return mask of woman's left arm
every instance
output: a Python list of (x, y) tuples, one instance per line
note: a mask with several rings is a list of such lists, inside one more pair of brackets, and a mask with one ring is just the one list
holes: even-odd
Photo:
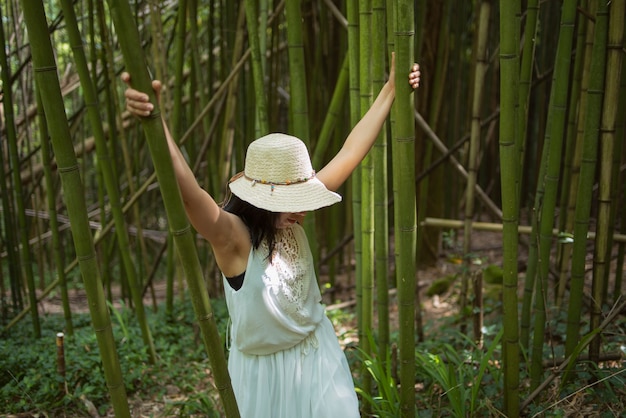
[[(341, 186), (367, 154), (373, 145), (391, 109), (395, 96), (395, 58), (392, 56), (389, 78), (382, 88), (371, 107), (352, 130), (337, 155), (321, 170), (317, 174), (317, 178), (330, 190), (335, 191)], [(409, 74), (408, 81), (413, 89), (419, 87), (420, 77), (419, 64), (414, 64)]]

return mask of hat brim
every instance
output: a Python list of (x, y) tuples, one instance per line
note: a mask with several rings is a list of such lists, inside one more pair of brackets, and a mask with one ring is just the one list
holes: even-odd
[(241, 199), (259, 208), (273, 212), (280, 212), (284, 213), (295, 212), (311, 211), (337, 203), (341, 201), (342, 197), (338, 194), (328, 190), (323, 183), (315, 177), (305, 182), (299, 183), (293, 183), (288, 185), (280, 184), (271, 185), (253, 181), (243, 176), (242, 176), (228, 184), (231, 192)]

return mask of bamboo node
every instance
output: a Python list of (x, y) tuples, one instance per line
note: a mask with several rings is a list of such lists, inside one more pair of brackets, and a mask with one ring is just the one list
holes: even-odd
[(189, 224), (186, 227), (178, 230), (173, 230), (171, 231), (172, 235), (177, 236), (181, 236), (188, 232), (190, 229), (191, 228)]
[(38, 67), (33, 70), (37, 73), (51, 71), (57, 72), (57, 66), (41, 66), (43, 67)]
[(207, 321), (211, 320), (214, 316), (215, 315), (211, 312), (207, 314), (202, 316), (199, 316), (198, 319), (199, 322), (203, 321)]
[(74, 164), (76, 165), (73, 165), (65, 167), (58, 167), (58, 169), (59, 173), (63, 174), (68, 173), (73, 171), (77, 171), (79, 168), (78, 164)]

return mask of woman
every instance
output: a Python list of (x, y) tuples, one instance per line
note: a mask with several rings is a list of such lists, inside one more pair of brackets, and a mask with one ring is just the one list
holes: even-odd
[[(372, 146), (391, 108), (395, 95), (393, 55), (390, 76), (369, 110), (351, 132), (338, 154), (318, 173), (313, 170), (306, 146), (298, 138), (274, 132), (252, 142), (247, 150), (244, 170), (228, 182), (231, 196), (222, 208), (200, 186), (164, 124), (168, 144), (187, 215), (194, 228), (209, 241), (223, 276), (227, 303), (232, 322), (228, 367), (241, 417), (359, 417), (358, 404), (350, 370), (331, 323), (325, 315), (306, 236), (300, 224), (306, 212), (339, 202), (342, 198), (335, 192), (359, 164)], [(154, 108), (147, 95), (129, 87), (125, 93), (128, 110), (137, 117), (148, 116)], [(419, 66), (414, 64), (409, 74), (409, 83), (413, 89), (419, 87), (420, 75)], [(162, 83), (155, 80), (153, 86), (158, 98)], [(121, 79), (130, 85), (130, 74), (124, 72)]]

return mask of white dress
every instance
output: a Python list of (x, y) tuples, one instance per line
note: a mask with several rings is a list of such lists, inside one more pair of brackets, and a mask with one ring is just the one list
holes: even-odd
[(358, 403), (350, 370), (331, 323), (325, 314), (314, 270), (312, 257), (304, 230), (297, 224), (289, 228), (279, 230), (274, 255), (269, 261), (267, 244), (263, 244), (256, 250), (251, 251), (242, 287), (236, 291), (224, 280), (226, 299), (232, 323), (228, 367), (241, 418), (313, 418), (336, 417), (344, 418), (359, 417)]

